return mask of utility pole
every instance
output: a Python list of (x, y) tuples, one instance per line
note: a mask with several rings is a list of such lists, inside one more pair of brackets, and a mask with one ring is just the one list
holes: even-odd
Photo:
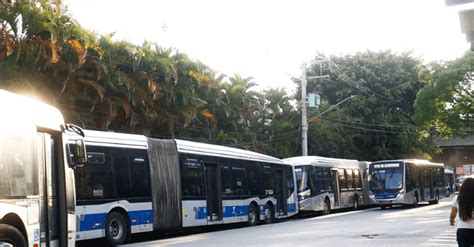
[(306, 80), (306, 63), (303, 63), (301, 67), (302, 71), (301, 84), (301, 97), (302, 117), (302, 156), (308, 156), (307, 136), (308, 128), (306, 105), (307, 101), (306, 88), (307, 81)]
[(326, 78), (330, 76), (328, 75), (323, 75), (322, 69), (323, 71), (322, 64), (323, 60), (319, 60), (320, 74), (319, 76), (314, 76), (306, 77), (306, 73), (307, 65), (306, 63), (303, 63), (301, 67), (302, 72), (301, 81), (301, 105), (302, 113), (301, 111), (302, 117), (302, 156), (308, 156), (308, 135), (307, 137), (308, 130), (307, 111), (306, 107), (307, 101), (307, 96), (306, 89), (307, 79), (311, 79)]

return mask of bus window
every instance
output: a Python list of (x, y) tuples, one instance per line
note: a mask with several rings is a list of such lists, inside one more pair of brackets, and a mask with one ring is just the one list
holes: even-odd
[(345, 175), (344, 169), (339, 169), (338, 172), (339, 188), (342, 190), (347, 190), (347, 181)]
[(111, 148), (106, 148), (97, 146), (87, 145), (88, 158), (90, 159), (88, 164), (82, 167), (76, 169), (75, 175), (77, 196), (78, 200), (99, 199), (109, 199), (115, 197), (114, 175), (112, 165)]
[(247, 162), (248, 180), (248, 188), (251, 196), (252, 195), (257, 195), (261, 193), (261, 191), (259, 188), (259, 179), (261, 176), (261, 168), (259, 163), (255, 162)]
[(354, 180), (352, 174), (352, 170), (350, 169), (343, 169), (345, 170), (345, 174), (346, 180), (347, 188), (351, 190), (354, 189)]
[[(130, 167), (128, 162), (128, 158), (124, 152), (121, 149), (120, 152), (115, 153), (114, 162), (113, 167), (114, 165), (114, 173), (116, 192), (118, 198), (126, 198), (131, 196), (131, 192), (130, 190), (131, 186), (130, 181)], [(93, 188), (94, 193), (96, 190), (96, 188)], [(100, 184), (93, 186), (101, 186)], [(97, 187), (99, 191), (101, 187)]]
[(426, 188), (430, 188), (431, 186), (431, 170), (430, 168), (426, 168), (422, 170), (423, 178), (423, 187)]
[(353, 170), (354, 186), (357, 189), (362, 189), (362, 183), (360, 174), (359, 170), (355, 169)]
[(39, 191), (37, 186), (38, 182), (38, 170), (37, 163), (34, 156), (36, 152), (36, 137), (34, 132), (18, 133), (12, 133), (0, 132), (0, 159), (0, 187), (0, 199), (19, 198), (25, 198), (29, 195), (38, 195)]
[(243, 163), (239, 161), (231, 160), (231, 166), (232, 180), (233, 184), (232, 187), (235, 193), (235, 195), (247, 195), (249, 194), (247, 186), (246, 167)]
[(204, 196), (203, 177), (202, 164), (195, 159), (185, 158), (182, 162), (182, 190), (183, 196)]
[(410, 191), (412, 190), (414, 186), (413, 182), (412, 165), (408, 163), (405, 166), (405, 178), (406, 182), (405, 183), (406, 187), (406, 191)]
[(273, 173), (270, 166), (264, 166), (264, 189), (265, 195), (273, 195), (274, 193), (274, 182)]
[(233, 195), (232, 182), (230, 167), (228, 164), (227, 159), (223, 159), (221, 160), (220, 161), (220, 171), (221, 175), (222, 191), (222, 195), (224, 196), (228, 196)]
[(435, 171), (435, 177), (434, 182), (436, 187), (443, 187), (445, 186), (444, 173), (444, 168), (436, 168)]
[(287, 188), (288, 192), (287, 195), (289, 198), (294, 191), (294, 181), (292, 169), (291, 167), (287, 167), (285, 171), (286, 172)]
[(151, 190), (149, 181), (148, 168), (148, 161), (146, 157), (146, 151), (143, 150), (136, 154), (133, 154), (129, 156), (131, 184), (131, 197), (149, 197), (151, 194)]
[(324, 191), (323, 184), (323, 179), (322, 168), (318, 167), (311, 167), (313, 168), (312, 171), (311, 184), (313, 185), (312, 190), (312, 195), (317, 195)]
[(324, 189), (324, 190), (329, 192), (333, 190), (332, 185), (332, 175), (330, 169), (331, 168), (324, 168), (322, 169), (323, 173)]
[(296, 178), (297, 190), (298, 193), (303, 192), (310, 189), (310, 176), (309, 172), (311, 171), (309, 166), (297, 166), (299, 167), (295, 167)]

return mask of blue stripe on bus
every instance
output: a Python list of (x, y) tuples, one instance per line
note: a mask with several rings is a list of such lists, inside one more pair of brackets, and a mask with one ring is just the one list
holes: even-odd
[[(106, 220), (108, 213), (98, 213), (96, 214), (86, 214), (81, 218), (79, 231), (103, 230), (105, 227)], [(153, 210), (140, 210), (138, 211), (130, 211), (128, 212), (132, 226), (135, 225), (149, 224), (153, 223)]]
[(288, 212), (296, 212), (296, 206), (297, 208), (296, 203), (291, 203), (289, 204), (288, 205)]

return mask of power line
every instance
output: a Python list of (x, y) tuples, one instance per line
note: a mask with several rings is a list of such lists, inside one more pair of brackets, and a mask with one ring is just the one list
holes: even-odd
[(393, 125), (387, 124), (376, 124), (368, 123), (356, 122), (352, 121), (344, 120), (321, 116), (321, 118), (323, 118), (329, 120), (337, 121), (342, 122), (355, 124), (369, 126), (374, 126), (392, 128), (407, 128), (416, 129), (419, 127), (413, 126)]
[(342, 75), (346, 77), (351, 83), (346, 82), (348, 81), (342, 80), (345, 82), (353, 86), (370, 96), (377, 96), (379, 99), (380, 100), (386, 103), (392, 104), (393, 103), (392, 100), (385, 96), (377, 93), (373, 91), (366, 87), (362, 86), (357, 82), (349, 76), (334, 62), (330, 60), (328, 61), (336, 68), (335, 73), (336, 71), (338, 75)]

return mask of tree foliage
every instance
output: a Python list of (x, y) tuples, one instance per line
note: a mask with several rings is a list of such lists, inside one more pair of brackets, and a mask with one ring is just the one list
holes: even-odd
[[(420, 157), (433, 152), (433, 147), (419, 134), (411, 116), (414, 112), (413, 104), (416, 97), (416, 93), (423, 85), (419, 79), (418, 74), (422, 66), (420, 61), (414, 58), (408, 53), (396, 54), (389, 51), (379, 52), (373, 52), (369, 51), (352, 55), (330, 57), (329, 71), (332, 75), (327, 79), (321, 79), (309, 82), (309, 91), (315, 91), (320, 92), (324, 100), (321, 111), (353, 95), (357, 95), (341, 104), (338, 109), (310, 122), (310, 134), (311, 148), (317, 148), (309, 151), (312, 153), (317, 153), (322, 155), (373, 160), (406, 157)], [(321, 73), (319, 65), (314, 64), (308, 73), (308, 75)]]
[(447, 62), (433, 63), (423, 72), (422, 76), (425, 87), (418, 92), (417, 99), (415, 103), (416, 110), (414, 118), (419, 125), (423, 127), (426, 133), (436, 133), (446, 137), (457, 135), (464, 135), (469, 132), (474, 130), (474, 52), (469, 51), (462, 57), (454, 61)]
[[(149, 42), (137, 45), (122, 41), (114, 41), (112, 35), (98, 35), (85, 30), (65, 13), (60, 2), (39, 1), (0, 1), (0, 87), (13, 91), (32, 92), (62, 110), (67, 120), (86, 128), (143, 134), (167, 138), (179, 138), (243, 148), (279, 157), (297, 156), (301, 153), (301, 129), (300, 112), (294, 98), (281, 89), (255, 90), (255, 81), (249, 77), (223, 75), (173, 48), (168, 48)], [(309, 82), (308, 91), (320, 91), (324, 100), (320, 109), (310, 111), (310, 118), (352, 95), (358, 95), (321, 117), (315, 118), (309, 124), (309, 154), (370, 160), (426, 156), (436, 151), (430, 143), (429, 126), (435, 123), (438, 129), (460, 129), (472, 126), (472, 87), (471, 53), (461, 60), (424, 69), (420, 62), (409, 54), (397, 54), (387, 52), (365, 52), (352, 55), (330, 57), (332, 64), (324, 69), (332, 72), (329, 79)], [(424, 86), (418, 95), (416, 124), (413, 120), (414, 110), (413, 105), (418, 92)], [(308, 70), (308, 75), (319, 73), (317, 63)]]

